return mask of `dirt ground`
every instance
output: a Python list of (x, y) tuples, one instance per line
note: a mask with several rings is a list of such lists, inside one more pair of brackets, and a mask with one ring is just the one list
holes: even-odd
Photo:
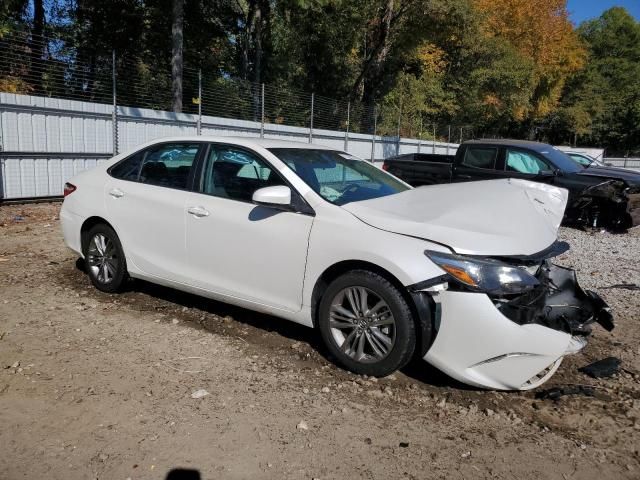
[[(173, 468), (197, 470), (203, 479), (231, 478), (324, 479), (430, 478), (571, 479), (640, 478), (640, 297), (632, 288), (602, 288), (623, 283), (640, 284), (640, 231), (619, 235), (561, 230), (575, 248), (558, 262), (577, 267), (584, 286), (596, 289), (612, 305), (618, 326), (611, 334), (598, 327), (584, 352), (565, 361), (556, 376), (545, 386), (594, 385), (595, 396), (568, 395), (556, 401), (536, 399), (536, 392), (514, 393), (479, 391), (459, 384), (417, 361), (402, 372), (381, 380), (355, 376), (332, 366), (314, 331), (277, 319), (141, 282), (133, 282), (127, 292), (113, 297), (96, 291), (76, 264), (76, 257), (63, 246), (57, 215), (60, 203), (0, 207), (0, 460), (0, 479), (164, 479)], [(610, 379), (593, 380), (576, 369), (606, 356), (621, 357), (623, 370)], [(201, 388), (209, 392), (203, 398), (191, 398)]]

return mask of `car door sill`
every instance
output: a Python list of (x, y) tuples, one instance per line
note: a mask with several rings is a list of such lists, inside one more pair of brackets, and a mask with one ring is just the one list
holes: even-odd
[[(176, 289), (215, 300), (251, 309), (259, 309), (256, 307), (263, 307), (259, 310), (267, 310), (275, 315), (279, 312), (287, 316), (298, 314), (302, 311), (302, 307), (298, 310), (294, 310), (262, 303), (229, 294), (221, 293), (190, 284), (172, 280), (146, 273), (134, 272), (129, 272), (129, 275), (133, 278), (144, 280), (153, 283)], [(251, 307), (246, 306), (248, 303)]]

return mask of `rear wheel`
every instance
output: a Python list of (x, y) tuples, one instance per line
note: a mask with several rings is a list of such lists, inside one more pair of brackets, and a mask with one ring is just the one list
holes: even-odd
[(385, 278), (375, 273), (363, 270), (356, 270), (345, 274), (333, 281), (328, 287), (322, 298), (319, 309), (319, 327), (324, 341), (330, 351), (341, 365), (355, 373), (376, 376), (386, 376), (407, 364), (414, 352), (416, 343), (414, 320), (409, 307), (399, 290)]
[(109, 293), (113, 293), (121, 290), (127, 278), (127, 271), (126, 262), (121, 244), (114, 230), (110, 227), (104, 224), (94, 226), (90, 229), (86, 236), (84, 251), (86, 268), (89, 278), (95, 287), (100, 290)]

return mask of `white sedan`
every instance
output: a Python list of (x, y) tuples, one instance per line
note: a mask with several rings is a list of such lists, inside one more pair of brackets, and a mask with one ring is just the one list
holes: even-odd
[(67, 183), (60, 217), (66, 244), (84, 258), (88, 274), (95, 287), (106, 292), (118, 292), (130, 276), (267, 313), (317, 329), (336, 362), (355, 373), (385, 377), (417, 355), (456, 379), (478, 387), (513, 390), (534, 388), (551, 377), (565, 355), (581, 350), (594, 322), (613, 329), (609, 308), (596, 294), (580, 289), (573, 271), (555, 266), (548, 260), (569, 248), (556, 238), (567, 200), (567, 191), (550, 186), (512, 179), (413, 188), (367, 162), (344, 152), (318, 145), (259, 139), (202, 136), (171, 138), (150, 142), (75, 177)]

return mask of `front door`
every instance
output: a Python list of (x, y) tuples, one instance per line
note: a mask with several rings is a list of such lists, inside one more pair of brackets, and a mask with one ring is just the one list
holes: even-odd
[[(187, 203), (186, 232), (187, 259), (190, 273), (197, 286), (216, 293), (271, 307), (298, 312), (301, 308), (304, 275), (309, 237), (314, 216), (255, 205), (251, 201), (253, 194), (258, 188), (287, 184), (276, 170), (265, 160), (253, 152), (236, 146), (212, 145), (203, 163), (200, 193), (192, 193)], [(292, 195), (298, 194), (292, 189)]]

